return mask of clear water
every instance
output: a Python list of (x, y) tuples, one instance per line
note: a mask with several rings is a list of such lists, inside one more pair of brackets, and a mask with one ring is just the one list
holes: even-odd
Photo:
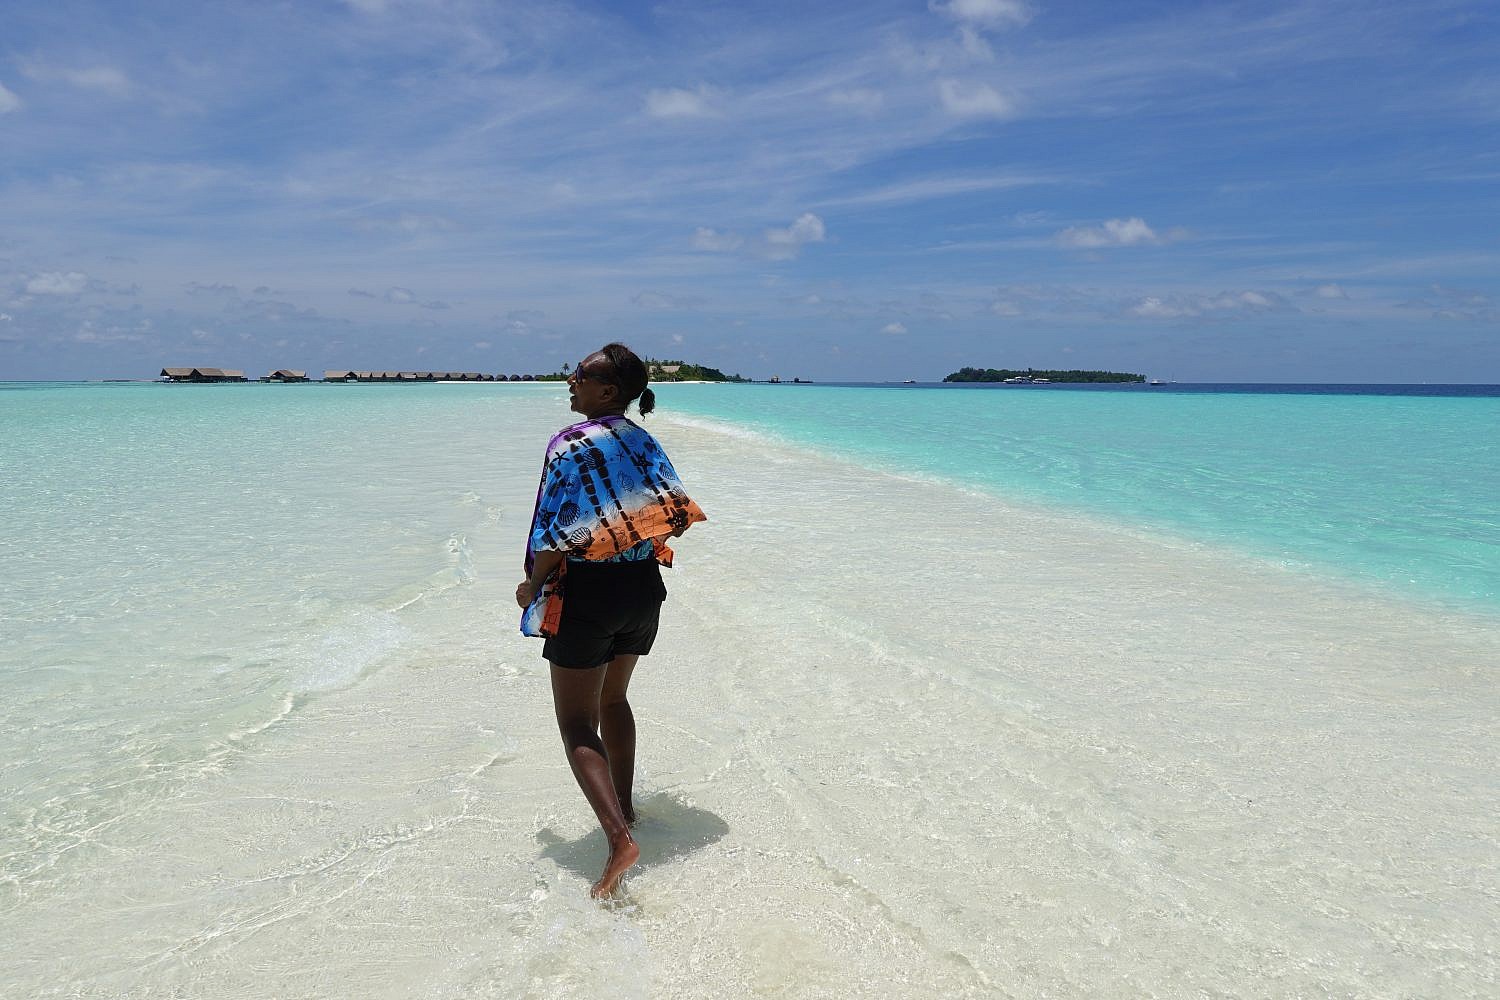
[(930, 475), (1016, 497), (1233, 545), (1260, 556), (1362, 579), (1406, 595), (1500, 610), (1500, 395), (1447, 396), (1294, 392), (1275, 386), (1258, 393), (1227, 385), (1220, 391), (1080, 391), (1058, 387), (990, 390), (748, 385), (681, 388), (670, 399), (675, 408), (894, 471)]
[(588, 902), (602, 840), (559, 750), (539, 644), (519, 637), (513, 599), (543, 442), (570, 417), (558, 386), (6, 386), (0, 399), (0, 996), (697, 997), (1490, 996), (1500, 971), (1489, 936), (1500, 920), (1494, 756), (1500, 634), (1474, 544), (1493, 545), (1493, 400), (1189, 400), (1080, 394), (987, 395), (799, 387), (664, 386), (652, 424), (709, 520), (679, 540), (660, 644), (636, 673), (642, 861), (612, 905)]

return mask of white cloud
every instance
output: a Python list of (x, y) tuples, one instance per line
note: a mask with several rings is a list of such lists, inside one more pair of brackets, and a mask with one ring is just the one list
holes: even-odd
[(1235, 292), (1222, 292), (1216, 295), (1198, 299), (1197, 304), (1201, 310), (1254, 312), (1259, 312), (1287, 308), (1288, 304), (1284, 298), (1276, 293), (1250, 290)]
[(88, 286), (88, 275), (78, 272), (45, 272), (36, 275), (29, 279), (25, 287), (27, 292), (33, 294), (58, 295), (78, 295)]
[(710, 91), (705, 87), (701, 87), (694, 91), (679, 88), (653, 89), (647, 95), (645, 101), (645, 109), (650, 116), (658, 118), (677, 118), (712, 117), (717, 113), (712, 106)]
[(1040, 176), (1012, 175), (988, 176), (959, 175), (930, 177), (887, 186), (843, 197), (820, 200), (818, 205), (850, 205), (895, 203), (951, 197), (980, 192), (1054, 183), (1059, 179)]
[(1138, 216), (1125, 219), (1112, 219), (1097, 227), (1070, 227), (1057, 234), (1056, 239), (1063, 246), (1088, 249), (1117, 246), (1154, 245), (1163, 242), (1162, 238)]
[(906, 334), (908, 331), (907, 327), (899, 321), (895, 321), (884, 326), (880, 332), (892, 335), (897, 335)]
[(10, 314), (6, 313), (0, 313), (0, 322), (11, 322), (14, 318)]
[(994, 54), (990, 45), (976, 29), (965, 25), (960, 28), (960, 45), (963, 52), (972, 60), (978, 62), (989, 62), (994, 60)]
[(1131, 314), (1144, 318), (1175, 318), (1187, 316), (1195, 316), (1199, 313), (1193, 308), (1183, 305), (1170, 304), (1157, 297), (1145, 297), (1128, 310)]
[(1330, 299), (1348, 299), (1349, 297), (1346, 291), (1339, 285), (1335, 283), (1329, 283), (1317, 287), (1315, 293), (1319, 298)]
[(473, 342), (473, 346), (477, 349), (486, 350), (490, 349), (493, 344), (489, 341), (484, 341), (482, 340)]
[(1152, 296), (1142, 298), (1126, 310), (1129, 314), (1143, 318), (1162, 319), (1215, 315), (1247, 315), (1292, 309), (1284, 297), (1274, 292), (1250, 290), (1220, 292), (1212, 295)]
[(939, 80), (939, 94), (945, 110), (951, 115), (968, 118), (1009, 118), (1016, 112), (1014, 102), (984, 83), (968, 85), (952, 79)]
[(744, 243), (743, 238), (736, 234), (726, 231), (721, 232), (707, 227), (698, 227), (694, 232), (691, 242), (694, 249), (712, 252), (728, 252), (739, 248)]
[(118, 69), (108, 66), (99, 66), (76, 68), (61, 67), (30, 59), (22, 64), (22, 72), (31, 79), (43, 82), (62, 82), (76, 87), (104, 92), (118, 96), (126, 94), (131, 88), (130, 80)]
[(102, 344), (124, 342), (143, 342), (148, 338), (144, 335), (150, 328), (148, 324), (130, 328), (117, 325), (108, 326), (102, 329), (96, 327), (93, 321), (87, 319), (82, 322), (72, 338), (75, 342)]
[(388, 0), (343, 0), (348, 6), (366, 15), (376, 15), (384, 13), (389, 5)]
[[(387, 289), (382, 298), (388, 303), (400, 305), (415, 305), (420, 308), (432, 310), (445, 310), (451, 308), (449, 303), (441, 300), (420, 300), (411, 289), (395, 286)], [(350, 289), (349, 294), (358, 297), (375, 297), (358, 289)]]
[(208, 295), (238, 295), (237, 286), (223, 283), (202, 283), (195, 281), (189, 281), (182, 286), (184, 290), (189, 296)]
[(1421, 300), (1411, 303), (1412, 306), (1427, 308), (1436, 307), (1431, 314), (1433, 318), (1443, 320), (1492, 323), (1500, 321), (1500, 309), (1495, 308), (1489, 296), (1476, 290), (1433, 284), (1430, 288), (1431, 294), (1437, 298), (1436, 302)]
[(821, 218), (811, 212), (801, 214), (789, 227), (767, 229), (764, 234), (767, 253), (774, 259), (788, 259), (797, 255), (804, 244), (822, 242), (826, 239), (826, 228)]
[(0, 84), (0, 114), (10, 113), (20, 110), (23, 104), (20, 98), (2, 84)]
[(933, 1), (928, 4), (930, 10), (960, 23), (992, 28), (1025, 24), (1032, 18), (1031, 6), (1023, 0), (949, 0), (945, 3)]
[(1023, 315), (1023, 311), (1019, 305), (1012, 301), (1008, 300), (996, 300), (990, 304), (989, 311), (995, 315), (1007, 317), (1015, 317)]

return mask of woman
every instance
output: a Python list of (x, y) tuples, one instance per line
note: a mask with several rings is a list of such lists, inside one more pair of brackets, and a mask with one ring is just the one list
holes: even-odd
[(611, 894), (640, 852), (628, 829), (635, 822), (632, 795), (636, 732), (626, 690), (638, 658), (650, 652), (657, 630), (660, 605), (665, 597), (658, 564), (670, 566), (672, 553), (664, 541), (706, 517), (684, 491), (662, 448), (651, 435), (624, 415), (634, 400), (642, 417), (655, 407), (643, 362), (623, 344), (613, 343), (582, 360), (568, 380), (571, 408), (585, 418), (555, 434), (548, 446), (526, 554), (526, 577), (515, 591), (524, 635), (546, 637), (543, 654), (550, 664), (555, 711), (570, 767), (609, 840), (609, 857), (590, 894), (596, 898)]

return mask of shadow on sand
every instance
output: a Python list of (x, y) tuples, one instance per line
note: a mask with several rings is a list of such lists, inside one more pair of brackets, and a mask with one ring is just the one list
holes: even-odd
[[(642, 853), (633, 871), (654, 867), (686, 856), (723, 838), (729, 831), (728, 823), (715, 814), (689, 805), (667, 792), (659, 792), (637, 803), (637, 822), (632, 831)], [(536, 833), (537, 842), (541, 845), (540, 857), (554, 861), (561, 868), (589, 881), (598, 876), (601, 864), (607, 853), (607, 845), (602, 830), (597, 829), (576, 840), (565, 840), (549, 827)]]

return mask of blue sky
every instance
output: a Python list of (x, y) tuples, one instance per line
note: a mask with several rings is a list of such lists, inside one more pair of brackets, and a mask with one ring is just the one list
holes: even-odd
[(145, 377), (166, 365), (223, 365), (258, 375), (277, 367), (548, 371), (609, 339), (759, 377), (932, 378), (962, 366), (1119, 369), (1179, 380), (1500, 382), (1500, 7), (1480, 2), (1053, 3), (1007, 0), (828, 3), (560, 3), (375, 0), (189, 4), (12, 0), (0, 15), (0, 378)]

